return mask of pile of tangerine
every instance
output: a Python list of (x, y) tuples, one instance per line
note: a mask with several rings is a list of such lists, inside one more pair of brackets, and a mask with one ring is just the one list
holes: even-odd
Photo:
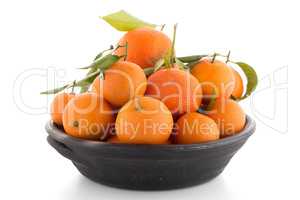
[[(66, 134), (79, 138), (91, 140), (97, 140), (112, 143), (141, 144), (188, 144), (212, 141), (239, 133), (244, 128), (246, 121), (246, 114), (235, 99), (239, 99), (244, 94), (243, 81), (239, 73), (215, 55), (202, 57), (187, 68), (182, 67), (174, 56), (174, 50), (170, 52), (174, 46), (174, 41), (161, 31), (146, 27), (142, 27), (127, 31), (118, 43), (118, 47), (110, 54), (119, 58), (119, 59), (93, 78), (88, 90), (79, 94), (63, 92), (56, 95), (51, 105), (51, 117), (54, 123), (63, 127)], [(169, 62), (164, 62), (158, 67), (157, 63), (166, 58), (169, 53)], [(151, 66), (153, 70), (149, 75), (144, 72)]]

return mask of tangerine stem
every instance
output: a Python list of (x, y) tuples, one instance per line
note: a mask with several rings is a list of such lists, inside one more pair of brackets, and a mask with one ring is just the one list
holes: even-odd
[(172, 41), (172, 46), (170, 60), (170, 64), (173, 65), (175, 61), (175, 45), (176, 39), (177, 25), (178, 25), (177, 22), (174, 26), (173, 36)]
[(227, 55), (226, 62), (224, 63), (228, 63), (230, 60), (229, 61), (231, 52), (230, 49)]
[(72, 86), (71, 94), (72, 93), (74, 93), (74, 89), (76, 84), (76, 80), (74, 80)]
[(125, 54), (124, 61), (126, 61), (128, 53), (128, 42), (126, 40), (125, 49)]
[(124, 47), (126, 48), (126, 43), (127, 43), (126, 41), (125, 45), (122, 45), (118, 44), (113, 50), (114, 53), (117, 49), (121, 48), (125, 48)]
[(215, 59), (216, 59), (217, 53), (214, 53), (212, 59), (211, 63), (214, 63)]
[(104, 71), (102, 70), (100, 70), (99, 77), (100, 80), (104, 80)]

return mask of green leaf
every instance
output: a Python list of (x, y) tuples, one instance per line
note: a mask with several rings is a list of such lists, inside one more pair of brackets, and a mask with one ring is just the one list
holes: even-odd
[(175, 63), (181, 68), (179, 69), (184, 69), (182, 70), (187, 69), (187, 67), (184, 63), (179, 60), (180, 59), (175, 58)]
[(204, 57), (206, 57), (209, 55), (191, 55), (193, 56), (178, 57), (176, 58), (178, 59), (182, 62), (185, 63), (189, 63), (198, 61)]
[[(107, 55), (93, 63), (90, 68), (89, 72), (88, 72), (86, 77), (80, 82), (82, 85), (80, 85), (81, 89), (80, 92), (82, 93), (87, 91), (89, 87), (93, 82), (100, 72), (104, 73), (104, 71), (110, 67), (111, 67), (111, 65), (120, 60), (121, 57), (120, 57), (116, 55), (109, 54)], [(104, 78), (104, 75), (103, 76)]]
[(154, 71), (152, 72), (156, 72), (157, 71), (163, 66), (165, 62), (164, 58), (159, 59), (155, 64), (154, 67)]
[(80, 80), (75, 83), (75, 86), (83, 87), (88, 85), (92, 83), (97, 76), (98, 76), (101, 71), (102, 70), (98, 70), (94, 72), (89, 74), (84, 78)]
[(251, 93), (255, 90), (258, 83), (258, 79), (257, 74), (253, 67), (243, 62), (233, 62), (236, 64), (241, 68), (247, 78), (247, 88), (245, 94), (240, 98), (237, 100), (241, 100), (246, 98), (251, 95)]
[(89, 74), (89, 72), (86, 77), (83, 79), (77, 82), (76, 82), (75, 86), (78, 87), (80, 87), (80, 93), (84, 93), (84, 92), (88, 91), (88, 90), (90, 86), (96, 78), (99, 75), (100, 71), (96, 71)]
[(129, 31), (137, 28), (144, 27), (148, 27), (155, 28), (157, 25), (145, 22), (131, 15), (123, 10), (117, 12), (101, 17), (101, 18), (111, 25), (111, 26), (120, 31)]
[[(91, 77), (90, 77), (84, 81), (86, 84), (86, 85), (79, 86), (81, 87), (80, 92), (80, 93), (84, 93), (84, 92), (88, 91), (90, 84), (92, 84), (93, 80), (94, 82), (95, 77), (93, 76)], [(87, 76), (97, 71), (97, 69), (95, 68), (91, 68), (88, 72), (86, 76)]]
[(87, 86), (82, 86), (80, 90), (80, 93), (83, 93), (88, 91), (89, 87), (89, 85), (85, 85)]
[(114, 63), (118, 61), (121, 57), (116, 55), (109, 54), (107, 55), (102, 58), (97, 60), (90, 65), (86, 67), (82, 67), (78, 69), (89, 69), (94, 68), (98, 69), (102, 68), (100, 69), (105, 69), (107, 68)]
[(95, 61), (102, 57), (104, 53), (110, 51), (114, 49), (113, 45), (111, 45), (109, 49), (103, 50), (102, 52), (98, 53), (94, 59), (94, 61)]
[(97, 69), (105, 70), (111, 67), (111, 65), (115, 63), (120, 60), (121, 57), (116, 55), (109, 54), (105, 56), (103, 61), (100, 63), (96, 63), (95, 66)]
[(144, 68), (144, 72), (146, 76), (147, 76), (151, 75), (154, 71), (154, 67), (150, 67), (148, 68)]
[[(90, 69), (85, 78), (75, 82), (75, 87), (81, 87), (81, 91), (79, 92), (84, 92), (88, 90), (89, 87), (97, 76), (98, 76), (100, 72), (104, 72), (107, 69), (113, 64), (118, 61), (121, 57), (120, 57), (116, 55), (109, 54), (94, 62), (93, 64), (86, 68), (84, 69)], [(42, 94), (55, 94), (73, 85), (74, 84), (69, 84), (67, 85), (40, 93)]]
[(67, 88), (69, 88), (73, 86), (76, 87), (81, 87), (82, 91), (86, 91), (86, 87), (87, 88), (87, 90), (90, 85), (94, 80), (102, 71), (103, 70), (98, 70), (89, 74), (84, 78), (78, 81), (74, 81), (71, 83), (58, 88), (53, 89), (43, 92), (39, 93), (42, 94), (55, 94)]
[(87, 73), (86, 78), (83, 78), (85, 79), (81, 81), (81, 85), (78, 87), (81, 87), (80, 92), (80, 93), (84, 93), (84, 92), (88, 91), (89, 87), (93, 82), (96, 77), (97, 77), (97, 72), (96, 74), (92, 74), (98, 70), (95, 68), (91, 68), (89, 72)]
[(98, 53), (94, 59), (94, 61), (95, 61), (102, 57), (103, 53), (104, 52), (100, 52), (99, 55)]
[(46, 95), (51, 94), (55, 94), (61, 91), (62, 91), (68, 87), (70, 86), (68, 85), (64, 85), (64, 86), (57, 88), (45, 91), (40, 93), (40, 94), (44, 95), (45, 94)]

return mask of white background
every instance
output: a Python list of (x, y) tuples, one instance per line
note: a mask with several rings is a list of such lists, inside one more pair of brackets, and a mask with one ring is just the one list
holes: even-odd
[[(299, 6), (296, 1), (240, 1), (188, 1), (140, 1), (111, 1), (97, 0), (93, 1), (59, 0), (0, 0), (0, 79), (1, 83), (0, 116), (1, 133), (0, 142), (0, 199), (73, 199), (218, 199), (227, 200), (244, 199), (299, 199), (299, 139), (299, 81), (299, 30)], [(257, 131), (231, 161), (221, 176), (206, 184), (186, 189), (163, 192), (136, 192), (111, 188), (94, 183), (81, 176), (67, 159), (62, 157), (46, 143), (45, 123), (49, 118), (46, 107), (53, 96), (41, 96), (38, 92), (52, 87), (54, 82), (59, 83), (83, 76), (85, 72), (77, 72), (75, 68), (87, 65), (98, 52), (115, 43), (122, 34), (101, 21), (98, 16), (122, 9), (149, 22), (172, 24), (179, 23), (177, 42), (177, 55), (185, 55), (218, 52), (225, 53), (231, 49), (233, 59), (245, 61), (254, 66), (261, 80), (257, 91), (253, 96), (242, 103), (247, 113), (255, 118), (257, 125)], [(55, 81), (52, 74), (58, 71)]]

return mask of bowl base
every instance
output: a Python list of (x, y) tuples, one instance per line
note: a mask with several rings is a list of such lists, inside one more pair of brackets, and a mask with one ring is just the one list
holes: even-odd
[[(172, 181), (167, 181), (167, 177), (161, 177), (163, 176), (158, 177), (154, 175), (153, 177), (149, 177), (144, 181), (140, 181), (142, 180), (137, 181), (134, 179), (119, 180), (113, 181), (109, 175), (101, 174), (98, 173), (96, 174), (94, 169), (90, 169), (87, 167), (79, 163), (73, 162), (73, 163), (82, 175), (86, 177), (92, 181), (100, 184), (116, 188), (123, 189), (134, 190), (151, 191), (168, 190), (184, 188), (190, 187), (202, 184), (207, 182), (215, 178), (223, 172), (224, 168), (216, 170), (211, 171), (211, 173), (203, 175), (192, 180), (187, 180), (183, 181), (183, 180), (179, 178), (178, 181), (174, 181), (174, 176)], [(110, 177), (107, 180), (106, 177)]]

